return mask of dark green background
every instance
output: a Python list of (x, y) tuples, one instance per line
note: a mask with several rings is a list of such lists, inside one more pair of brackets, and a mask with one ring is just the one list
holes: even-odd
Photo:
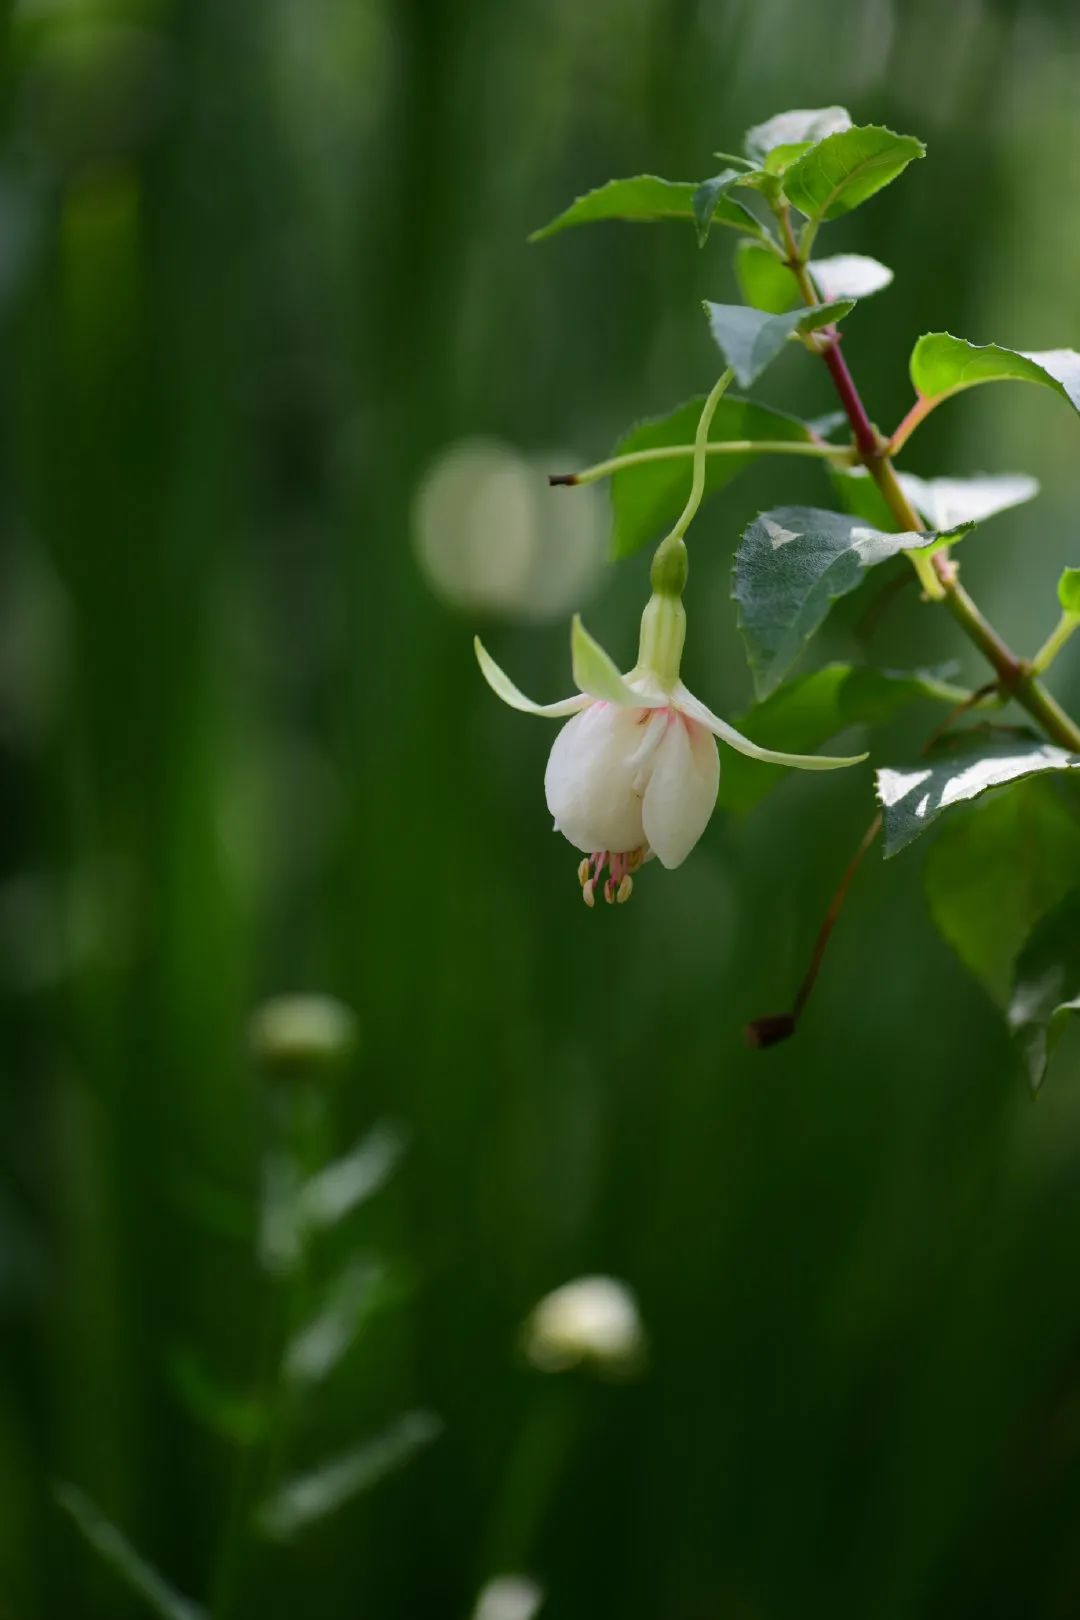
[[(847, 322), (846, 354), (883, 426), (907, 409), (906, 354), (927, 328), (1033, 349), (1080, 344), (1080, 37), (1071, 5), (958, 1), (414, 0), (7, 0), (3, 30), (0, 739), (5, 834), (0, 909), (0, 1615), (7, 1620), (88, 1620), (142, 1613), (51, 1502), (52, 1480), (79, 1483), (184, 1592), (209, 1593), (235, 1455), (179, 1401), (168, 1367), (185, 1345), (236, 1387), (252, 1376), (265, 1293), (247, 1246), (263, 1130), (260, 1085), (244, 1049), (248, 1015), (269, 993), (321, 989), (356, 1009), (363, 1050), (331, 1096), (333, 1151), (386, 1115), (412, 1134), (407, 1164), (346, 1240), (391, 1256), (405, 1285), (295, 1437), (295, 1466), (344, 1450), (413, 1404), (436, 1410), (446, 1431), (421, 1458), (294, 1544), (253, 1557), (237, 1614), (465, 1618), (482, 1581), (506, 1561), (542, 1579), (552, 1616), (756, 1620), (1080, 1615), (1080, 1074), (1063, 1061), (1034, 1106), (992, 1007), (931, 931), (921, 891), (922, 848), (861, 874), (799, 1039), (764, 1055), (743, 1049), (741, 1024), (786, 1002), (834, 882), (871, 813), (866, 773), (791, 777), (744, 823), (717, 818), (684, 868), (643, 872), (630, 907), (585, 913), (569, 846), (551, 835), (540, 783), (553, 728), (502, 709), (479, 680), (469, 644), (477, 624), (430, 593), (413, 557), (409, 502), (431, 456), (467, 434), (599, 458), (627, 423), (709, 386), (717, 371), (697, 301), (735, 296), (727, 232), (699, 252), (688, 227), (599, 227), (528, 249), (523, 238), (580, 191), (616, 173), (704, 177), (747, 126), (785, 107), (831, 103), (927, 140), (929, 159), (823, 239), (820, 251), (867, 250), (895, 267), (897, 282)], [(904, 463), (922, 474), (1026, 469), (1044, 481), (1041, 501), (998, 519), (964, 548), (965, 579), (1012, 640), (1030, 652), (1054, 622), (1053, 580), (1076, 551), (1080, 427), (1051, 394), (1009, 386), (949, 403), (912, 443)], [(812, 467), (761, 464), (708, 507), (691, 534), (689, 684), (723, 714), (750, 696), (726, 581), (737, 532), (761, 505), (827, 497)], [(518, 1324), (537, 1296), (576, 1273), (622, 1275), (638, 1293), (652, 1346), (647, 1375), (625, 1387), (530, 1373), (516, 1355)], [(486, 623), (491, 650), (538, 697), (568, 689), (566, 627)], [(910, 594), (880, 633), (874, 655), (892, 666), (966, 656), (950, 623)], [(646, 577), (641, 557), (608, 579), (588, 609), (591, 628), (628, 660)], [(796, 351), (767, 376), (761, 397), (810, 415), (832, 408), (824, 370)], [(1080, 702), (1080, 660), (1071, 648), (1052, 682), (1064, 701)], [(901, 758), (939, 717), (922, 713), (896, 729)], [(850, 614), (819, 651), (851, 653)]]

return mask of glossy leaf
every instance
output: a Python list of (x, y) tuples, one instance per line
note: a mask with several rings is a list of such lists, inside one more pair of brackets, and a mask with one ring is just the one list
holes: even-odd
[[(737, 720), (738, 729), (754, 741), (768, 747), (803, 752), (814, 752), (840, 731), (854, 724), (881, 725), (914, 701), (932, 701), (959, 704), (967, 693), (929, 672), (893, 672), (836, 663), (785, 684)], [(741, 813), (750, 809), (787, 774), (779, 767), (759, 763), (733, 752), (724, 757), (717, 802), (720, 807)]]
[(892, 270), (872, 257), (855, 254), (841, 254), (811, 261), (808, 266), (811, 278), (822, 300), (826, 302), (845, 298), (860, 299), (874, 294), (890, 285), (894, 278)]
[(108, 1519), (85, 1493), (74, 1485), (63, 1483), (55, 1488), (56, 1501), (69, 1515), (84, 1538), (125, 1586), (140, 1597), (149, 1609), (163, 1620), (205, 1620), (205, 1611), (196, 1603), (180, 1594), (135, 1549), (124, 1534)]
[(785, 171), (784, 190), (790, 202), (813, 221), (833, 219), (853, 209), (895, 179), (912, 160), (926, 154), (924, 144), (914, 137), (896, 134), (881, 126), (857, 126), (831, 134), (816, 144)]
[(1038, 1089), (1045, 1077), (1048, 1065), (1071, 1017), (1080, 1015), (1080, 889), (1075, 889), (1037, 925), (1018, 958), (1007, 1022), (1027, 1071), (1033, 1091)]
[(755, 308), (773, 314), (784, 314), (801, 302), (797, 286), (792, 275), (778, 255), (759, 242), (744, 239), (737, 244), (734, 264), (740, 290), (746, 302)]
[[(1039, 492), (1038, 480), (1022, 474), (980, 475), (967, 478), (923, 479), (913, 474), (900, 472), (897, 476), (904, 494), (931, 529), (944, 530), (958, 524), (980, 522), (1018, 504), (1034, 498)], [(892, 516), (876, 484), (864, 467), (831, 470), (831, 476), (846, 509), (881, 527), (888, 527)]]
[[(771, 154), (796, 148), (794, 155), (827, 136), (851, 127), (852, 120), (846, 109), (838, 105), (815, 109), (796, 109), (783, 112), (748, 130), (744, 138), (744, 149), (749, 159), (760, 165), (765, 165)], [(782, 162), (782, 156), (773, 161)]]
[(1044, 774), (1080, 770), (1080, 756), (1028, 736), (1006, 737), (974, 733), (968, 740), (937, 757), (900, 768), (881, 768), (877, 773), (877, 790), (884, 817), (886, 857), (904, 848), (929, 827), (950, 807), (967, 802), (992, 789)]
[[(695, 223), (694, 200), (698, 187), (697, 182), (674, 182), (647, 174), (627, 179), (613, 180), (577, 198), (565, 211), (529, 236), (530, 243), (543, 240), (567, 228), (602, 221), (649, 222), (678, 218)], [(750, 212), (741, 204), (719, 196), (710, 219), (745, 231)]]
[(961, 808), (945, 819), (931, 845), (924, 868), (924, 886), (931, 915), (940, 933), (968, 968), (1002, 1007), (1006, 1007), (1015, 957), (1036, 922), (1072, 883), (1080, 883), (1080, 822), (1067, 810), (1052, 782), (1035, 778)]
[[(648, 462), (617, 472), (610, 482), (613, 513), (611, 552), (616, 559), (627, 557), (664, 534), (684, 507), (691, 483), (690, 454), (676, 458)], [(710, 427), (709, 442), (787, 441), (806, 442), (811, 437), (807, 426), (793, 417), (727, 394), (720, 399)], [(692, 446), (705, 397), (701, 395), (680, 405), (673, 412), (637, 424), (615, 445), (614, 455), (673, 446)], [(754, 452), (713, 454), (706, 457), (705, 495), (721, 489), (757, 457)]]
[(908, 549), (932, 549), (958, 538), (963, 529), (944, 533), (885, 533), (850, 515), (805, 507), (784, 507), (760, 515), (745, 531), (736, 557), (733, 594), (739, 608), (739, 620), (757, 693), (765, 697), (780, 683), (825, 618), (833, 601), (859, 587), (865, 571)]
[(911, 354), (910, 375), (917, 393), (927, 399), (940, 400), (964, 389), (991, 381), (1014, 380), (1030, 382), (1051, 388), (1080, 412), (1080, 354), (1068, 349), (1033, 352), (1016, 351), (992, 344), (979, 346), (945, 333), (929, 333), (919, 338)]
[(833, 323), (848, 313), (855, 306), (851, 300), (796, 309), (785, 314), (774, 315), (743, 305), (724, 305), (706, 301), (704, 305), (713, 338), (741, 387), (749, 387), (780, 352), (796, 332), (808, 332)]
[(742, 177), (739, 170), (728, 168), (716, 176), (702, 183), (695, 191), (692, 205), (699, 243), (703, 245), (715, 220), (745, 230), (749, 224), (757, 227), (757, 222), (751, 210), (731, 193), (731, 189)]
[(287, 1480), (259, 1509), (256, 1518), (260, 1529), (270, 1540), (287, 1541), (306, 1528), (337, 1511), (356, 1496), (378, 1484), (386, 1476), (408, 1462), (421, 1449), (438, 1436), (442, 1427), (440, 1420), (430, 1412), (419, 1410), (404, 1414), (378, 1436), (308, 1472)]
[(1058, 594), (1059, 602), (1064, 612), (1080, 617), (1080, 568), (1066, 568), (1060, 577), (1058, 585)]

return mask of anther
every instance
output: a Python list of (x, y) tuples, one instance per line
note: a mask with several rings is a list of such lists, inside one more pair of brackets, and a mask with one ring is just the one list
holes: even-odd
[(590, 909), (595, 905), (594, 895), (594, 880), (590, 879), (582, 884), (582, 891), (584, 902)]
[(616, 899), (619, 904), (625, 903), (630, 898), (633, 888), (633, 881), (628, 873), (622, 879), (617, 890)]
[(615, 900), (615, 884), (613, 879), (609, 878), (605, 883), (604, 888), (604, 895), (605, 901), (609, 904), (613, 904)]
[(589, 857), (584, 857), (577, 868), (577, 874), (579, 883), (583, 889), (589, 877), (590, 862)]

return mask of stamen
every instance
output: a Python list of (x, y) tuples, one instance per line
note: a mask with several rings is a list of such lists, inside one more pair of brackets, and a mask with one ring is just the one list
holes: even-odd
[(590, 879), (582, 884), (582, 893), (585, 904), (590, 908), (593, 908), (595, 903), (594, 896), (594, 880)]
[(613, 904), (615, 900), (616, 886), (613, 879), (609, 878), (604, 886), (604, 895), (605, 901), (609, 904)]
[(633, 889), (633, 880), (629, 874), (623, 876), (617, 891), (616, 899), (619, 904), (622, 904), (629, 900)]
[(577, 872), (579, 883), (583, 889), (589, 875), (589, 858), (587, 857), (582, 859), (578, 867)]

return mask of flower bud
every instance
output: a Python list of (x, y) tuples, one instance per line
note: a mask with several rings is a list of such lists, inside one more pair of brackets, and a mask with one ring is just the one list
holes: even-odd
[(526, 1321), (524, 1332), (524, 1352), (535, 1367), (543, 1372), (558, 1372), (584, 1363), (615, 1376), (632, 1372), (640, 1362), (644, 1351), (645, 1338), (635, 1298), (625, 1284), (608, 1276), (586, 1276), (562, 1286), (540, 1300)]
[(357, 1031), (355, 1015), (345, 1005), (331, 997), (317, 994), (277, 996), (263, 1004), (252, 1017), (249, 1028), (249, 1047), (256, 1060), (272, 1071), (302, 1074), (334, 1066), (349, 1055), (355, 1047)]
[(494, 1577), (486, 1583), (479, 1595), (472, 1620), (532, 1620), (538, 1613), (544, 1601), (543, 1589), (527, 1575), (507, 1574)]

